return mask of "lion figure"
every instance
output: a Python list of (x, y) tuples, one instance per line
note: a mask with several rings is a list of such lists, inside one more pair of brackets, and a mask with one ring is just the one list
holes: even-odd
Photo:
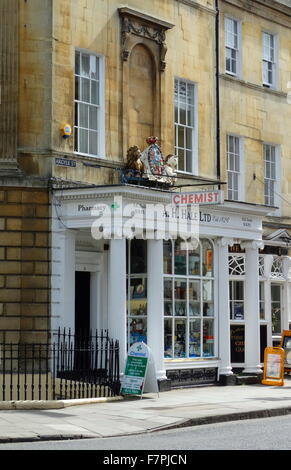
[(132, 169), (134, 170), (142, 173), (144, 170), (144, 166), (141, 160), (141, 152), (138, 146), (134, 146), (130, 147), (127, 152), (126, 168), (128, 169)]

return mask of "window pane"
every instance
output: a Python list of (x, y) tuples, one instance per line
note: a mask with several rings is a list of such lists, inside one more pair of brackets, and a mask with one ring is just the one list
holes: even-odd
[(213, 251), (211, 243), (207, 240), (204, 240), (202, 244), (203, 256), (203, 276), (210, 276), (210, 278), (213, 274)]
[(164, 299), (167, 300), (171, 300), (172, 302), (173, 294), (173, 288), (172, 279), (166, 279), (164, 282)]
[(79, 127), (89, 128), (88, 113), (88, 105), (81, 103), (79, 103), (79, 121), (78, 123)]
[(179, 123), (182, 124), (186, 125), (186, 103), (181, 103), (180, 101), (180, 110), (179, 119)]
[(76, 76), (75, 79), (75, 98), (76, 100), (80, 100), (80, 78)]
[(94, 107), (90, 106), (89, 109), (89, 128), (93, 130), (97, 131), (98, 127), (97, 126), (97, 117), (98, 109)]
[(181, 358), (185, 357), (186, 355), (186, 340), (185, 342), (186, 336), (186, 320), (176, 319), (175, 322), (175, 334), (174, 353), (174, 357)]
[(79, 129), (79, 142), (80, 146), (79, 151), (82, 153), (88, 153), (88, 131), (84, 129)]
[(178, 141), (177, 146), (181, 148), (184, 148), (185, 147), (184, 138), (184, 128), (180, 126), (178, 126)]
[(97, 57), (92, 55), (91, 57), (90, 55), (90, 78), (96, 80), (98, 80), (99, 76), (99, 71), (98, 67), (99, 65), (99, 61)]
[(209, 357), (214, 356), (214, 320), (203, 320), (203, 356), (205, 357)]
[(193, 133), (193, 129), (191, 128), (187, 128), (185, 129), (186, 133), (186, 148), (190, 150), (191, 148), (192, 150), (192, 143)]
[(201, 320), (199, 319), (195, 319), (190, 322), (189, 327), (189, 357), (200, 357), (201, 353), (201, 325), (200, 327)]
[(189, 274), (192, 275), (200, 275), (200, 245), (198, 245), (198, 247), (194, 250), (189, 251)]
[(75, 74), (80, 75), (80, 52), (76, 51), (75, 56)]
[(185, 161), (184, 150), (182, 149), (178, 149), (178, 167), (179, 171), (185, 171)]
[(211, 281), (203, 281), (203, 316), (213, 316), (214, 312), (213, 303), (213, 282)]
[(163, 250), (164, 256), (164, 273), (167, 274), (172, 274), (172, 244), (171, 240), (167, 240), (169, 241), (164, 241), (163, 246), (164, 246)]
[(178, 280), (176, 280), (175, 283), (175, 299), (180, 300), (187, 300), (187, 285), (186, 281)]
[(98, 82), (91, 80), (91, 103), (94, 104), (98, 105), (99, 103), (99, 95)]
[(175, 243), (174, 264), (175, 274), (180, 274), (185, 275), (187, 274), (186, 270), (187, 254), (185, 243), (178, 240)]
[(189, 296), (189, 315), (192, 316), (199, 316), (201, 315), (200, 300), (201, 297), (200, 292), (200, 281), (191, 281), (193, 282), (189, 282), (189, 290), (188, 288)]
[(91, 80), (82, 78), (81, 81), (81, 100), (86, 102), (90, 102), (90, 81)]
[(90, 56), (87, 54), (82, 53), (81, 60), (81, 72), (82, 76), (90, 78)]
[(98, 153), (98, 133), (94, 131), (90, 131), (89, 134), (89, 154), (93, 155), (97, 155)]
[(186, 154), (186, 171), (188, 172), (192, 172), (192, 164), (193, 156), (192, 151), (188, 151), (187, 149)]
[(164, 354), (165, 358), (171, 358), (173, 357), (172, 344), (172, 320), (170, 319), (165, 319), (164, 326)]

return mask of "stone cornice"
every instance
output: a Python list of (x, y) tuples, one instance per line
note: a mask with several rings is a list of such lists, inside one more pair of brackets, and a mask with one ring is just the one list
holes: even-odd
[(122, 58), (125, 63), (128, 59), (131, 51), (137, 40), (142, 42), (149, 40), (158, 45), (160, 58), (159, 57), (160, 65), (160, 70), (164, 72), (166, 64), (165, 59), (167, 50), (166, 39), (166, 31), (174, 27), (175, 25), (166, 21), (149, 15), (143, 12), (126, 7), (121, 7), (118, 9), (121, 20), (121, 48)]
[[(291, 8), (277, 2), (268, 0), (256, 0), (258, 1), (250, 0), (223, 0), (223, 2), (220, 0), (220, 11), (224, 12), (223, 3), (228, 4), (241, 10), (243, 10), (250, 14), (258, 16), (273, 23), (289, 28), (291, 27)], [(274, 14), (274, 10), (278, 14), (277, 18)]]
[(287, 93), (277, 90), (273, 90), (275, 89), (265, 87), (261, 85), (255, 84), (233, 76), (226, 74), (223, 73), (219, 74), (219, 77), (227, 81), (231, 82), (235, 84), (244, 86), (263, 93), (269, 93), (280, 98), (282, 98), (286, 99), (287, 97)]
[(216, 13), (215, 9), (210, 8), (200, 4), (200, 3), (195, 0), (175, 0), (179, 3), (181, 3), (199, 10), (204, 11), (212, 15), (216, 15)]
[(139, 22), (140, 23), (145, 23), (150, 24), (161, 30), (166, 30), (170, 29), (174, 27), (174, 24), (171, 23), (161, 19), (151, 16), (141, 11), (129, 8), (130, 7), (120, 7), (118, 10), (121, 17), (129, 17), (133, 18)]

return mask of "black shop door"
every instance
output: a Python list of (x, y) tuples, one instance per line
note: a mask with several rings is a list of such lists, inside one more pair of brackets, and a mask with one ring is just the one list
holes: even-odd
[(90, 323), (90, 272), (76, 271), (75, 274), (75, 340), (74, 369), (79, 374), (84, 374), (90, 367), (89, 337)]
[(75, 336), (87, 336), (89, 332), (90, 328), (90, 272), (76, 271), (75, 274)]

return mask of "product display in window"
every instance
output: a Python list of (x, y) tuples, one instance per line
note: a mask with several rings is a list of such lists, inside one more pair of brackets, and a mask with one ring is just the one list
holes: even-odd
[[(182, 241), (170, 242), (165, 242), (164, 259), (165, 276), (164, 283), (164, 301), (165, 333), (164, 338), (165, 350), (164, 354), (167, 359), (210, 357), (214, 357), (214, 340), (213, 329), (215, 312), (214, 307), (213, 249), (210, 240), (201, 240), (196, 248), (190, 247), (187, 252), (187, 243)], [(170, 249), (172, 246), (172, 258), (174, 262), (174, 271), (172, 275), (169, 274)]]
[(133, 319), (130, 323), (130, 345), (136, 342), (142, 342), (146, 343), (147, 341), (146, 323), (146, 319)]

